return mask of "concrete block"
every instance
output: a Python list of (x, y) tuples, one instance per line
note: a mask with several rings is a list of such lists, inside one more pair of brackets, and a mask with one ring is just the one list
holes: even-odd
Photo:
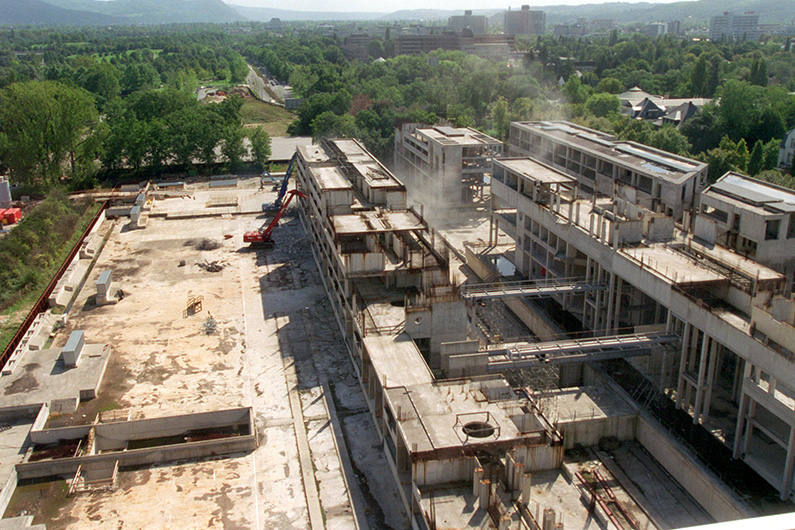
[(85, 341), (84, 332), (81, 330), (77, 330), (72, 332), (62, 352), (64, 363), (67, 367), (77, 366), (81, 354), (85, 345)]
[(75, 412), (79, 404), (79, 401), (77, 397), (72, 398), (68, 398), (53, 400), (50, 403), (50, 409), (52, 413), (65, 414), (71, 414)]
[(112, 275), (112, 271), (109, 269), (102, 271), (97, 281), (97, 293), (98, 297), (106, 297), (110, 294), (111, 285), (113, 281)]

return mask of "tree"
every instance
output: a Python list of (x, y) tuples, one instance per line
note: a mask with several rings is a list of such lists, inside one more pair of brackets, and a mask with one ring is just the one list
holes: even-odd
[(669, 152), (681, 155), (688, 155), (692, 147), (686, 137), (677, 129), (673, 126), (665, 126), (653, 131), (649, 134), (648, 145)]
[(616, 29), (612, 29), (609, 36), (608, 47), (612, 47), (616, 45), (618, 41), (618, 33)]
[(87, 69), (80, 73), (77, 80), (78, 85), (87, 90), (95, 95), (99, 107), (103, 108), (107, 103), (120, 95), (121, 89), (119, 80), (120, 74), (118, 70), (109, 63), (103, 61), (101, 62), (96, 62)]
[(596, 92), (604, 92), (612, 94), (620, 94), (624, 89), (623, 85), (619, 80), (615, 78), (608, 77), (600, 80), (596, 87)]
[(722, 60), (721, 56), (715, 53), (710, 60), (710, 61), (707, 73), (705, 85), (703, 93), (703, 97), (713, 97), (720, 83), (720, 76)]
[(749, 82), (754, 85), (765, 87), (767, 86), (769, 80), (766, 60), (757, 52), (753, 61), (749, 78)]
[(60, 181), (67, 166), (72, 175), (82, 172), (94, 149), (93, 136), (98, 123), (97, 111), (92, 96), (81, 88), (67, 86), (56, 81), (32, 82), (12, 84), (0, 91), (0, 158), (16, 180), (24, 184), (41, 185), (48, 189)]
[(355, 118), (349, 114), (342, 115), (338, 115), (331, 111), (325, 111), (315, 117), (311, 123), (311, 130), (313, 138), (317, 140), (326, 137), (345, 137), (349, 138), (357, 136), (358, 132), (355, 122)]
[(755, 106), (758, 99), (760, 89), (742, 81), (728, 80), (722, 88), (719, 108), (721, 118), (729, 135), (734, 139), (745, 137), (750, 126), (754, 121)]
[(369, 41), (368, 48), (368, 54), (371, 58), (376, 59), (380, 57), (383, 58), (385, 54), (384, 47), (382, 41), (377, 39)]
[(581, 83), (580, 78), (576, 75), (571, 75), (564, 84), (560, 91), (567, 97), (568, 103), (575, 104), (582, 104), (588, 99), (588, 91)]
[(692, 145), (692, 149), (694, 153), (702, 153), (707, 151), (716, 147), (724, 135), (725, 128), (723, 122), (720, 118), (720, 111), (716, 105), (711, 104), (707, 104), (689, 120), (682, 124), (681, 131)]
[(495, 102), (490, 105), (490, 113), (493, 126), (496, 131), (498, 140), (504, 141), (508, 140), (510, 125), (509, 106), (507, 100), (500, 95)]
[(233, 172), (239, 171), (242, 166), (242, 157), (245, 151), (243, 143), (243, 133), (242, 128), (238, 125), (229, 125), (223, 130), (222, 137), (222, 145), (221, 150), (229, 165), (229, 169)]
[(751, 152), (747, 168), (747, 173), (752, 176), (754, 176), (762, 171), (764, 163), (764, 148), (761, 140), (757, 140)]
[(136, 91), (157, 88), (161, 82), (159, 74), (151, 64), (147, 63), (135, 63), (126, 67), (123, 72), (120, 81), (120, 83), (123, 93), (128, 94)]
[(604, 92), (591, 95), (584, 104), (590, 113), (597, 117), (605, 117), (612, 113), (618, 112), (620, 105), (619, 99), (614, 94)]
[(691, 76), (691, 84), (693, 93), (698, 96), (703, 96), (706, 91), (707, 70), (706, 57), (704, 53), (702, 53), (693, 69)]
[(251, 145), (251, 155), (259, 170), (263, 170), (265, 167), (271, 155), (271, 140), (267, 132), (257, 126), (250, 134), (249, 138)]

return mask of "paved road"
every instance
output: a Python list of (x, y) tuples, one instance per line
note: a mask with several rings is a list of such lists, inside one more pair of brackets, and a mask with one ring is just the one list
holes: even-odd
[(274, 101), (265, 89), (267, 81), (258, 75), (250, 65), (249, 67), (249, 71), (246, 82), (252, 91), (262, 100), (269, 103), (273, 103)]

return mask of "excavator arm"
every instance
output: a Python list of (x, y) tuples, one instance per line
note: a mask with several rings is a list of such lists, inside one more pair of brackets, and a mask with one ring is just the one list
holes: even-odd
[(287, 192), (287, 198), (280, 207), (277, 213), (267, 226), (255, 231), (246, 232), (244, 235), (244, 242), (252, 244), (272, 245), (271, 234), (295, 195), (299, 196), (306, 199), (307, 195), (299, 190), (294, 189)]

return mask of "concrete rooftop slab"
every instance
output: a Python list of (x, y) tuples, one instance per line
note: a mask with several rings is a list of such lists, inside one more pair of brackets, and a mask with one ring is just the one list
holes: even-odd
[(70, 368), (65, 367), (61, 354), (61, 348), (51, 348), (28, 352), (22, 360), (21, 364), (11, 375), (0, 378), (0, 407), (4, 408), (66, 400), (74, 401), (72, 409), (65, 412), (72, 412), (83, 395), (85, 400), (93, 397), (100, 385), (110, 357), (110, 345), (87, 344), (76, 367)]

